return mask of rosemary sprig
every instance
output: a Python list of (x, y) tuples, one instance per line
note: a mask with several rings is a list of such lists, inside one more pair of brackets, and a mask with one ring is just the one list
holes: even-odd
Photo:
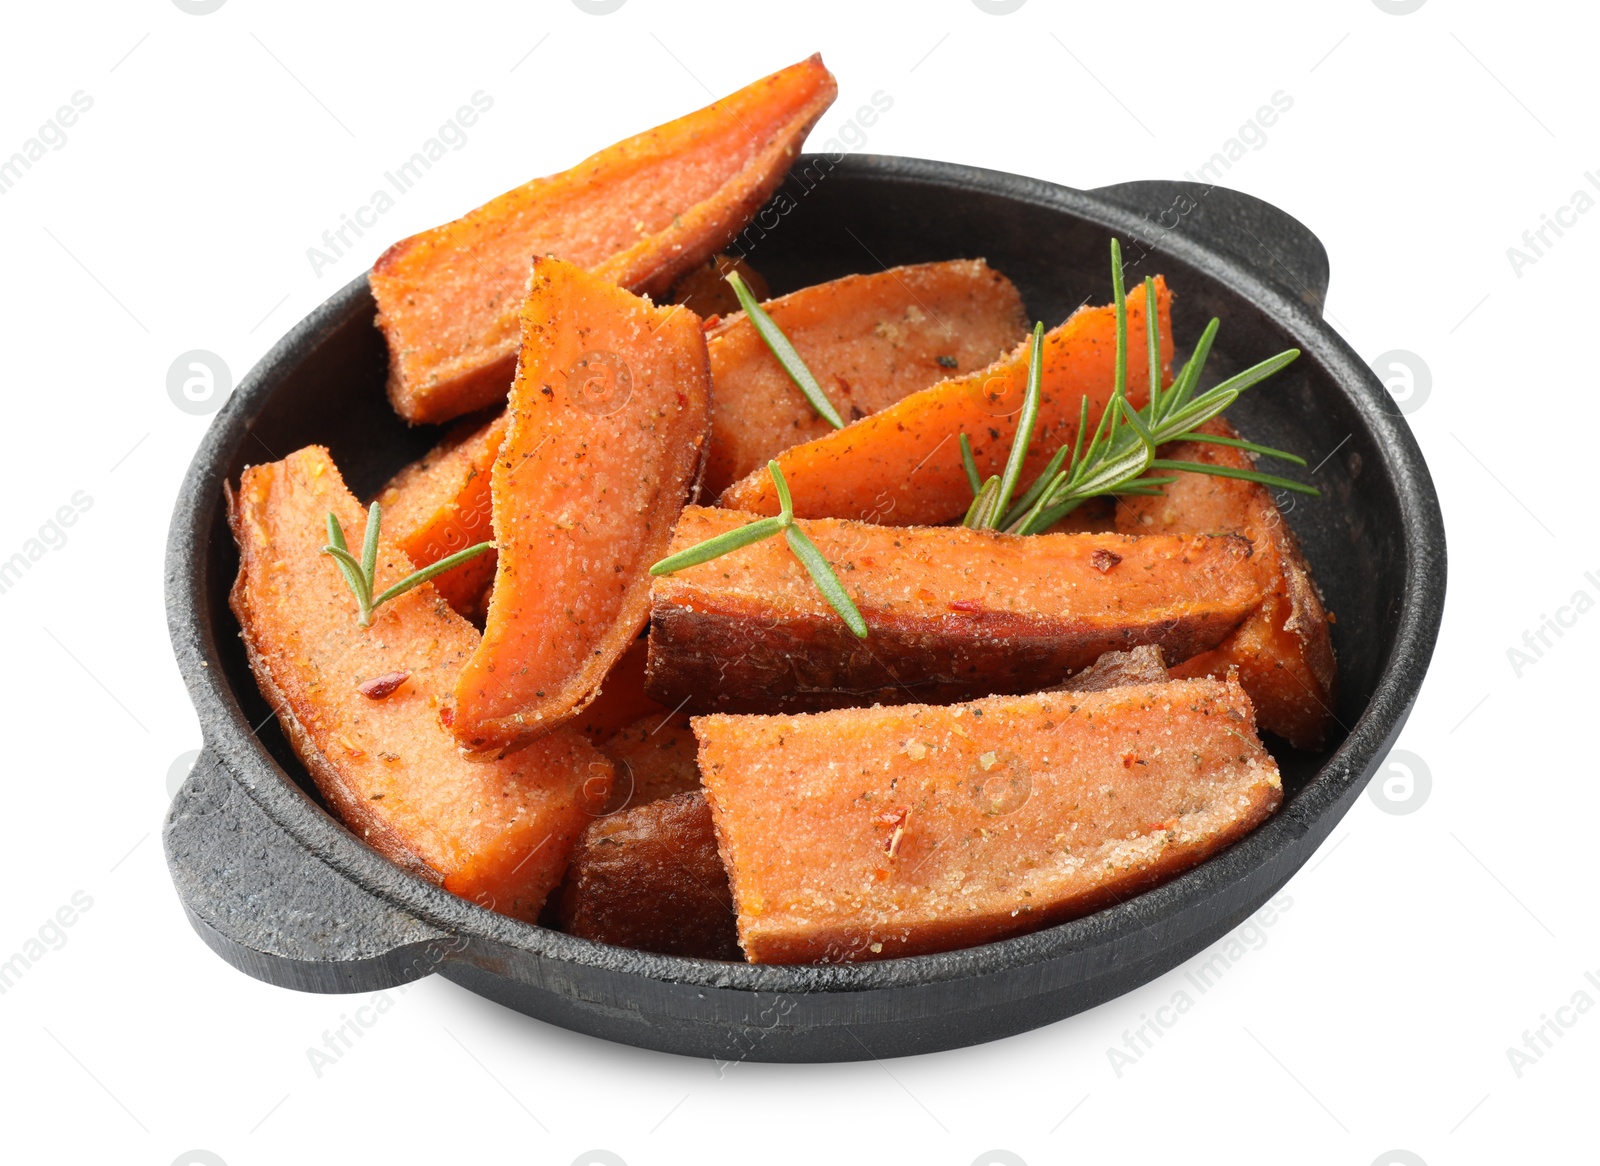
[(795, 522), (792, 499), (786, 480), (777, 461), (769, 461), (767, 466), (780, 502), (780, 515), (760, 519), (719, 535), (658, 561), (648, 571), (653, 576), (665, 576), (708, 561), (782, 532), (790, 551), (806, 569), (825, 599), (858, 638), (867, 638), (868, 629), (858, 609), (848, 595), (834, 570), (813, 542)]
[(359, 560), (349, 551), (342, 528), (335, 514), (329, 511), (327, 518), (328, 544), (322, 550), (334, 558), (358, 602), (360, 627), (370, 627), (373, 612), (383, 604), (464, 562), (494, 548), (495, 544), (488, 541), (466, 548), (415, 572), (396, 583), (375, 597), (373, 593), (381, 518), (381, 508), (375, 500), (369, 510), (362, 554)]
[(729, 271), (725, 278), (734, 291), (751, 324), (791, 380), (806, 398), (818, 415), (836, 429), (844, 427), (844, 422), (789, 339), (758, 303), (737, 271)]
[[(1170, 476), (1145, 477), (1149, 471), (1194, 472), (1242, 480), (1319, 497), (1315, 487), (1257, 471), (1156, 457), (1158, 446), (1177, 440), (1209, 442), (1305, 465), (1298, 455), (1243, 440), (1193, 432), (1198, 427), (1224, 412), (1241, 393), (1291, 363), (1300, 354), (1295, 348), (1273, 356), (1196, 396), (1196, 390), (1220, 323), (1215, 318), (1208, 324), (1189, 359), (1169, 389), (1162, 389), (1160, 374), (1160, 334), (1153, 278), (1144, 280), (1149, 402), (1136, 411), (1127, 400), (1128, 323), (1119, 242), (1111, 240), (1113, 297), (1116, 314), (1116, 346), (1113, 390), (1085, 448), (1089, 406), (1086, 396), (1081, 402), (1079, 423), (1071, 449), (1060, 447), (1037, 478), (1010, 509), (1001, 503), (1000, 490), (977, 485), (978, 474), (966, 436), (962, 435), (963, 458), (975, 497), (963, 525), (1022, 534), (1041, 533), (1091, 497), (1110, 495), (1154, 495), (1177, 478)], [(1041, 328), (1036, 328), (1029, 370), (1029, 390), (1007, 462), (1007, 471), (1024, 463), (1034, 427), (1027, 401), (1037, 402), (1041, 357)]]

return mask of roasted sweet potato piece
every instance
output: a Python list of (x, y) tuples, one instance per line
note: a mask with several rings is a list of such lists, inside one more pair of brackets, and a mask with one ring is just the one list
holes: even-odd
[[(891, 527), (829, 519), (799, 523), (837, 572), (871, 632), (863, 641), (851, 633), (780, 538), (769, 539), (653, 582), (647, 690), (670, 708), (686, 700), (695, 711), (791, 712), (873, 703), (942, 702), (1000, 693), (1030, 692), (1059, 683), (1106, 652), (1154, 642), (1177, 661), (1218, 645), (1260, 603), (1268, 584), (1251, 562), (1251, 545), (1241, 537), (1134, 538), (1113, 534), (1019, 536), (957, 527)], [(741, 512), (690, 506), (681, 517), (671, 550), (679, 551), (754, 519)]]
[(661, 308), (569, 263), (536, 258), (522, 314), (525, 342), (510, 400), (510, 423), (490, 480), (499, 559), (483, 640), (456, 683), (455, 735), (470, 749), (505, 747), (541, 734), (575, 716), (595, 696), (609, 670), (643, 629), (649, 607), (649, 566), (665, 553), (673, 525), (699, 476), (709, 433), (709, 382), (705, 342), (698, 318), (681, 307)]
[(719, 855), (711, 815), (702, 792), (694, 790), (598, 819), (587, 830), (577, 846), (559, 898), (559, 923), (563, 931), (588, 939), (646, 951), (720, 960), (740, 960), (727, 875)]
[[(478, 632), (426, 584), (378, 608), (370, 628), (359, 627), (355, 602), (333, 559), (322, 553), (328, 512), (336, 514), (352, 546), (361, 546), (366, 518), (324, 448), (308, 446), (280, 462), (248, 468), (229, 500), (230, 520), (240, 551), (241, 568), (230, 597), (258, 684), (329, 806), (349, 828), (394, 862), (464, 897), (518, 918), (532, 920), (561, 876), (574, 841), (603, 806), (611, 787), (612, 765), (576, 733), (557, 732), (502, 760), (465, 759), (438, 717), (459, 669), (478, 643)], [(412, 572), (414, 566), (390, 539), (382, 539), (376, 583), (380, 590)]]
[(1088, 692), (1132, 685), (1162, 683), (1171, 678), (1160, 649), (1157, 645), (1143, 645), (1127, 651), (1113, 651), (1105, 653), (1086, 669), (1075, 674), (1055, 691)]
[[(978, 258), (900, 267), (869, 275), (854, 275), (797, 291), (762, 305), (797, 349), (841, 417), (847, 421), (875, 413), (962, 370), (983, 369), (1009, 352), (1026, 336), (1027, 324), (1020, 295), (1008, 279)], [(798, 390), (742, 312), (728, 317), (710, 335), (708, 343), (714, 388), (713, 435), (705, 488), (713, 497), (787, 448), (834, 432)]]
[(697, 111), (610, 147), (563, 173), (529, 182), (450, 223), (400, 241), (378, 258), (369, 279), (390, 353), (389, 396), (398, 414), (412, 422), (439, 422), (498, 402), (511, 384), (519, 345), (517, 313), (533, 256), (555, 255), (641, 294), (660, 296), (683, 274), (731, 241), (778, 187), (811, 127), (833, 101), (837, 85), (817, 55)]
[(667, 298), (692, 310), (710, 326), (717, 317), (741, 311), (739, 299), (725, 278), (736, 271), (757, 300), (766, 300), (770, 293), (767, 281), (746, 259), (718, 252), (680, 277)]
[[(1135, 533), (1193, 534), (1232, 531), (1250, 538), (1271, 586), (1260, 607), (1215, 649), (1174, 666), (1175, 676), (1225, 676), (1233, 667), (1255, 706), (1262, 729), (1282, 736), (1298, 749), (1324, 749), (1334, 720), (1338, 676), (1325, 609), (1295, 537), (1266, 487), (1252, 482), (1181, 472), (1161, 497), (1127, 497), (1120, 502), (1117, 515), (1118, 529)], [(1179, 443), (1162, 448), (1162, 457), (1242, 468), (1253, 466), (1248, 454), (1234, 448), (1206, 443)], [(1237, 437), (1230, 424), (1219, 418), (1205, 426), (1203, 431), (1227, 437)]]
[[(416, 566), (423, 567), (467, 547), (493, 538), (489, 472), (505, 435), (508, 417), (502, 412), (487, 420), (470, 419), (454, 427), (430, 453), (400, 470), (380, 492), (377, 499), (383, 508), (382, 527)], [(496, 553), (490, 550), (432, 579), (433, 586), (455, 610), (470, 619), (481, 621), (486, 609), (487, 594), (495, 573)]]
[[(966, 432), (982, 476), (1002, 472), (1020, 412), (1029, 365), (1026, 344), (988, 367), (926, 388), (845, 427), (784, 451), (777, 459), (792, 491), (795, 514), (803, 518), (851, 518), (893, 525), (932, 525), (962, 516), (973, 499), (956, 438)], [(1032, 481), (1060, 445), (1070, 446), (1078, 425), (1081, 398), (1090, 399), (1090, 426), (1096, 423), (1113, 388), (1115, 355), (1115, 310), (1105, 306), (1081, 309), (1045, 336), (1041, 404), (1023, 480)], [(1145, 334), (1143, 285), (1128, 294), (1130, 402), (1142, 407), (1149, 389), (1145, 346), (1136, 340)], [(770, 516), (779, 512), (771, 477), (763, 468), (733, 484), (720, 497), (723, 506)], [(1156, 277), (1163, 380), (1170, 381), (1171, 356), (1170, 295), (1162, 278)]]
[(1256, 738), (1250, 702), (1236, 682), (1199, 679), (1081, 693), (1048, 693), (981, 700), (966, 705), (852, 709), (798, 716), (711, 716), (695, 718), (703, 777), (737, 910), (739, 939), (749, 960), (760, 963), (836, 962), (918, 954), (984, 943), (1081, 916), (1170, 878), (1239, 838), (1268, 816), (1282, 799), (1278, 768)]
[(602, 683), (600, 692), (583, 710), (573, 724), (590, 741), (599, 745), (641, 718), (654, 715), (658, 721), (668, 715), (670, 710), (649, 697), (645, 691), (647, 645), (645, 639), (636, 639), (610, 669)]
[(690, 713), (668, 713), (647, 715), (624, 727), (599, 746), (614, 763), (616, 775), (606, 812), (610, 813), (700, 788), (696, 742), (690, 723)]

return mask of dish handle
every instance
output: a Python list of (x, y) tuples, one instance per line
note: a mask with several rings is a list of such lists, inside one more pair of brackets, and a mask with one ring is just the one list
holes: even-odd
[(1296, 219), (1261, 199), (1219, 186), (1180, 180), (1139, 180), (1098, 188), (1091, 192), (1140, 214), (1146, 221), (1137, 241), (1143, 247), (1159, 251), (1163, 237), (1174, 231), (1183, 231), (1205, 246), (1221, 252), (1248, 267), (1321, 316), (1330, 277), (1327, 253), (1315, 234)]
[(297, 990), (328, 993), (375, 991), (413, 981), (434, 971), (459, 945), (451, 936), (363, 889), (334, 867), (291, 842), (208, 748), (204, 748), (172, 804), (162, 834), (171, 875), (191, 924), (206, 943), (233, 966), (255, 978)]

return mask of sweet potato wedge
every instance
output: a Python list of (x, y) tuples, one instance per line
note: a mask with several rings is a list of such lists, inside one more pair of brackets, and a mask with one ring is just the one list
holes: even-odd
[[(848, 518), (892, 525), (933, 525), (962, 516), (973, 499), (956, 438), (965, 431), (983, 477), (1003, 470), (1022, 404), (1028, 368), (1028, 349), (1025, 345), (986, 368), (928, 387), (845, 427), (784, 451), (777, 459), (792, 491), (795, 514), (803, 518)], [(1060, 445), (1070, 445), (1077, 428), (1082, 397), (1090, 400), (1090, 426), (1096, 423), (1114, 384), (1115, 314), (1113, 307), (1082, 308), (1045, 336), (1041, 405), (1023, 480), (1032, 480)], [(1145, 346), (1136, 339), (1145, 334), (1143, 285), (1128, 294), (1130, 402), (1142, 407), (1149, 391)], [(720, 505), (764, 515), (778, 514), (779, 506), (770, 475), (761, 468), (724, 490)], [(1161, 277), (1156, 278), (1163, 382), (1170, 381), (1171, 356), (1170, 295)]]
[[(1132, 533), (1194, 534), (1233, 531), (1251, 539), (1271, 587), (1259, 608), (1214, 650), (1177, 664), (1174, 676), (1224, 676), (1232, 668), (1255, 705), (1261, 728), (1282, 736), (1298, 749), (1324, 749), (1334, 722), (1337, 687), (1337, 671), (1325, 609), (1297, 541), (1266, 487), (1250, 482), (1182, 472), (1161, 497), (1128, 497), (1119, 502), (1117, 528)], [(1171, 443), (1160, 456), (1246, 469), (1253, 465), (1245, 452), (1213, 443)], [(1238, 434), (1220, 417), (1203, 430), (1229, 438)]]
[(1250, 701), (1237, 683), (1206, 678), (1084, 692), (989, 698), (964, 705), (853, 709), (798, 716), (711, 716), (695, 718), (703, 777), (737, 910), (739, 940), (748, 959), (758, 963), (836, 962), (918, 954), (984, 943), (1081, 916), (1169, 879), (1242, 836), (1268, 816), (1282, 800), (1277, 766), (1256, 738)]
[[(241, 567), (230, 597), (259, 686), (329, 806), (350, 829), (399, 865), (481, 904), (528, 921), (534, 919), (565, 867), (573, 842), (603, 806), (611, 788), (612, 763), (574, 732), (554, 733), (515, 755), (492, 761), (465, 759), (438, 717), (459, 669), (478, 643), (478, 633), (426, 584), (378, 608), (370, 628), (360, 628), (354, 599), (332, 558), (322, 553), (328, 512), (337, 515), (352, 546), (361, 546), (366, 518), (324, 448), (308, 446), (280, 462), (248, 468), (229, 500), (230, 520), (240, 551)], [(376, 585), (382, 589), (413, 571), (413, 563), (386, 537), (380, 546)]]
[[(380, 492), (377, 499), (383, 508), (382, 525), (416, 567), (426, 566), (467, 547), (493, 538), (490, 472), (507, 428), (508, 416), (503, 411), (487, 421), (470, 420), (453, 428), (433, 450), (397, 473)], [(432, 579), (433, 587), (459, 614), (481, 622), (486, 609), (487, 594), (495, 573), (496, 553), (490, 550)]]
[(670, 291), (668, 300), (689, 308), (702, 318), (709, 329), (718, 317), (741, 311), (740, 302), (726, 278), (730, 273), (738, 272), (751, 293), (759, 300), (766, 300), (770, 293), (767, 281), (746, 259), (718, 252), (679, 278)]
[[(684, 701), (694, 711), (791, 712), (873, 703), (942, 702), (1000, 693), (1025, 693), (1060, 683), (1107, 652), (1153, 642), (1178, 661), (1214, 647), (1260, 604), (1268, 584), (1251, 562), (1251, 544), (1241, 536), (1154, 538), (1107, 534), (1018, 536), (958, 527), (890, 527), (829, 519), (799, 523), (837, 572), (871, 632), (863, 641), (851, 633), (780, 538), (769, 539), (653, 582), (646, 691), (671, 708)], [(755, 517), (735, 510), (686, 507), (673, 539), (673, 553), (750, 521)]]
[(525, 341), (510, 399), (510, 423), (490, 480), (499, 559), (483, 640), (457, 681), (454, 729), (462, 744), (473, 749), (506, 747), (540, 734), (578, 714), (644, 626), (649, 607), (649, 566), (664, 554), (674, 523), (700, 474), (709, 434), (709, 381), (705, 342), (698, 318), (681, 307), (660, 308), (570, 263), (541, 257), (534, 261), (522, 315)]
[(720, 960), (741, 960), (727, 875), (719, 855), (712, 819), (703, 794), (697, 789), (596, 820), (578, 843), (560, 895), (558, 921), (563, 931), (588, 939), (646, 951)]
[(601, 744), (600, 749), (613, 761), (616, 774), (606, 812), (611, 813), (700, 788), (696, 744), (688, 712), (669, 713), (647, 715), (624, 727)]
[(400, 241), (378, 258), (369, 279), (390, 353), (389, 396), (397, 412), (411, 423), (443, 421), (501, 401), (512, 382), (519, 343), (517, 316), (532, 256), (555, 255), (641, 294), (662, 295), (678, 277), (730, 242), (777, 189), (810, 128), (833, 101), (837, 85), (816, 55), (697, 111), (610, 147), (563, 173), (529, 182), (450, 223)]
[[(1027, 335), (1027, 324), (1020, 295), (1008, 279), (979, 259), (901, 266), (870, 275), (855, 275), (808, 287), (762, 305), (789, 338), (845, 421), (875, 413), (962, 370), (983, 369), (1009, 352)], [(714, 389), (713, 436), (704, 489), (713, 497), (787, 448), (833, 433), (790, 379), (742, 312), (724, 319), (708, 338)]]
[(617, 660), (602, 682), (600, 691), (572, 724), (590, 741), (600, 745), (639, 719), (654, 715), (657, 721), (667, 716), (670, 710), (647, 696), (645, 689), (647, 645), (644, 639), (636, 639)]

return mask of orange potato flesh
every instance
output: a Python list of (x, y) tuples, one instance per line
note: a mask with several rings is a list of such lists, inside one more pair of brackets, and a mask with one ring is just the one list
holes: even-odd
[[(776, 458), (793, 494), (795, 514), (803, 518), (848, 518), (892, 525), (935, 525), (964, 515), (973, 497), (961, 460), (958, 433), (967, 433), (981, 477), (1003, 472), (1026, 388), (1029, 348), (1025, 344), (987, 368), (933, 385), (829, 434), (788, 449)], [(1081, 309), (1045, 335), (1040, 408), (1022, 481), (1031, 483), (1060, 445), (1070, 446), (1078, 426), (1081, 398), (1089, 398), (1091, 427), (1097, 422), (1114, 385), (1115, 313), (1111, 306)], [(1130, 403), (1141, 408), (1148, 398), (1143, 285), (1128, 294), (1129, 357), (1128, 386)], [(720, 505), (764, 515), (777, 515), (779, 506), (770, 474), (762, 467), (724, 490)], [(1171, 340), (1170, 295), (1163, 279), (1156, 277), (1163, 383), (1170, 383)]]
[(1249, 832), (1275, 809), (1282, 797), (1278, 768), (1256, 738), (1250, 701), (1234, 682), (1198, 679), (1084, 692), (998, 697), (956, 706), (915, 705), (769, 717), (717, 715), (695, 718), (702, 773), (738, 915), (739, 942), (752, 963), (801, 963), (875, 959), (947, 950), (992, 941), (1088, 914), (1174, 876)]
[[(1337, 672), (1325, 608), (1297, 542), (1267, 488), (1252, 482), (1181, 472), (1161, 497), (1126, 497), (1117, 509), (1117, 529), (1132, 533), (1191, 534), (1232, 531), (1250, 538), (1271, 586), (1260, 607), (1214, 650), (1176, 665), (1174, 676), (1223, 676), (1236, 667), (1241, 684), (1254, 702), (1261, 727), (1283, 737), (1298, 749), (1324, 749), (1335, 720)], [(1244, 451), (1213, 444), (1190, 442), (1164, 446), (1161, 457), (1250, 469), (1254, 464)], [(1232, 426), (1220, 417), (1203, 428), (1205, 432), (1236, 438)]]
[[(1010, 351), (1027, 335), (1027, 324), (1020, 295), (1010, 281), (978, 259), (898, 267), (870, 275), (855, 275), (802, 289), (762, 305), (787, 336), (845, 422), (874, 413), (959, 372), (984, 368)], [(713, 434), (704, 488), (712, 497), (790, 447), (834, 432), (790, 379), (742, 312), (723, 321), (710, 335), (708, 344), (714, 389)]]
[[(351, 830), (393, 861), (463, 897), (521, 919), (532, 920), (561, 876), (573, 843), (610, 795), (612, 764), (577, 734), (562, 731), (502, 760), (464, 758), (439, 718), (460, 667), (478, 644), (478, 632), (425, 584), (377, 609), (370, 628), (359, 627), (356, 601), (332, 558), (322, 553), (329, 511), (338, 517), (350, 545), (360, 553), (366, 517), (323, 447), (307, 447), (279, 462), (245, 469), (238, 491), (230, 496), (230, 519), (240, 552), (240, 571), (230, 596), (259, 685), (330, 808)], [(414, 564), (387, 538), (380, 543), (376, 587), (379, 591), (411, 573)], [(361, 694), (357, 685), (398, 671), (409, 675), (390, 695), (377, 700)]]
[[(1018, 536), (956, 527), (891, 527), (829, 519), (798, 523), (837, 572), (869, 628), (862, 641), (851, 633), (779, 536), (653, 581), (647, 692), (670, 708), (684, 701), (695, 711), (788, 712), (874, 703), (941, 702), (999, 693), (1029, 692), (1059, 683), (1106, 652), (1154, 642), (1176, 661), (1217, 646), (1261, 601), (1268, 583), (1252, 563), (1251, 545), (1240, 536), (1151, 538), (1104, 534)], [(753, 520), (752, 514), (691, 506), (683, 512), (671, 548), (675, 552)]]
[(559, 897), (560, 929), (581, 937), (635, 949), (700, 958), (740, 960), (728, 879), (718, 852), (712, 818), (703, 794), (698, 789), (597, 819), (580, 840)]
[(604, 679), (599, 693), (582, 711), (573, 725), (590, 741), (600, 745), (637, 720), (654, 715), (658, 721), (668, 715), (671, 710), (648, 697), (645, 691), (647, 645), (644, 639), (636, 639), (617, 660)]
[(376, 260), (369, 278), (390, 352), (389, 395), (396, 412), (411, 422), (440, 422), (502, 400), (513, 378), (519, 342), (517, 319), (532, 256), (554, 255), (639, 293), (660, 296), (683, 274), (731, 241), (777, 189), (812, 125), (834, 100), (837, 85), (817, 55), (754, 83), (694, 113), (616, 144), (562, 173), (526, 183), (452, 222), (400, 241)]
[(672, 288), (668, 299), (692, 310), (711, 326), (714, 320), (722, 315), (730, 315), (741, 310), (739, 300), (726, 278), (732, 271), (739, 274), (749, 290), (759, 301), (767, 299), (770, 293), (766, 279), (743, 258), (719, 252), (683, 275)]
[(548, 731), (579, 713), (645, 625), (649, 604), (649, 566), (663, 555), (681, 509), (700, 472), (709, 433), (709, 378), (704, 337), (697, 316), (680, 306), (661, 308), (569, 263), (536, 258), (522, 314), (525, 342), (511, 394), (509, 429), (490, 477), (499, 560), (482, 642), (459, 676), (454, 727), (459, 742), (472, 749), (506, 747)]
[[(378, 495), (384, 531), (391, 533), (400, 549), (420, 568), (481, 542), (493, 540), (490, 471), (506, 431), (508, 416), (502, 412), (484, 423), (470, 421), (448, 434), (436, 448), (395, 475)], [(458, 613), (480, 621), (486, 609), (487, 594), (495, 572), (496, 554), (492, 549), (432, 579), (433, 587)]]
[(605, 812), (610, 813), (700, 788), (696, 744), (688, 713), (648, 714), (625, 727), (599, 745), (601, 750), (614, 762), (616, 776)]

